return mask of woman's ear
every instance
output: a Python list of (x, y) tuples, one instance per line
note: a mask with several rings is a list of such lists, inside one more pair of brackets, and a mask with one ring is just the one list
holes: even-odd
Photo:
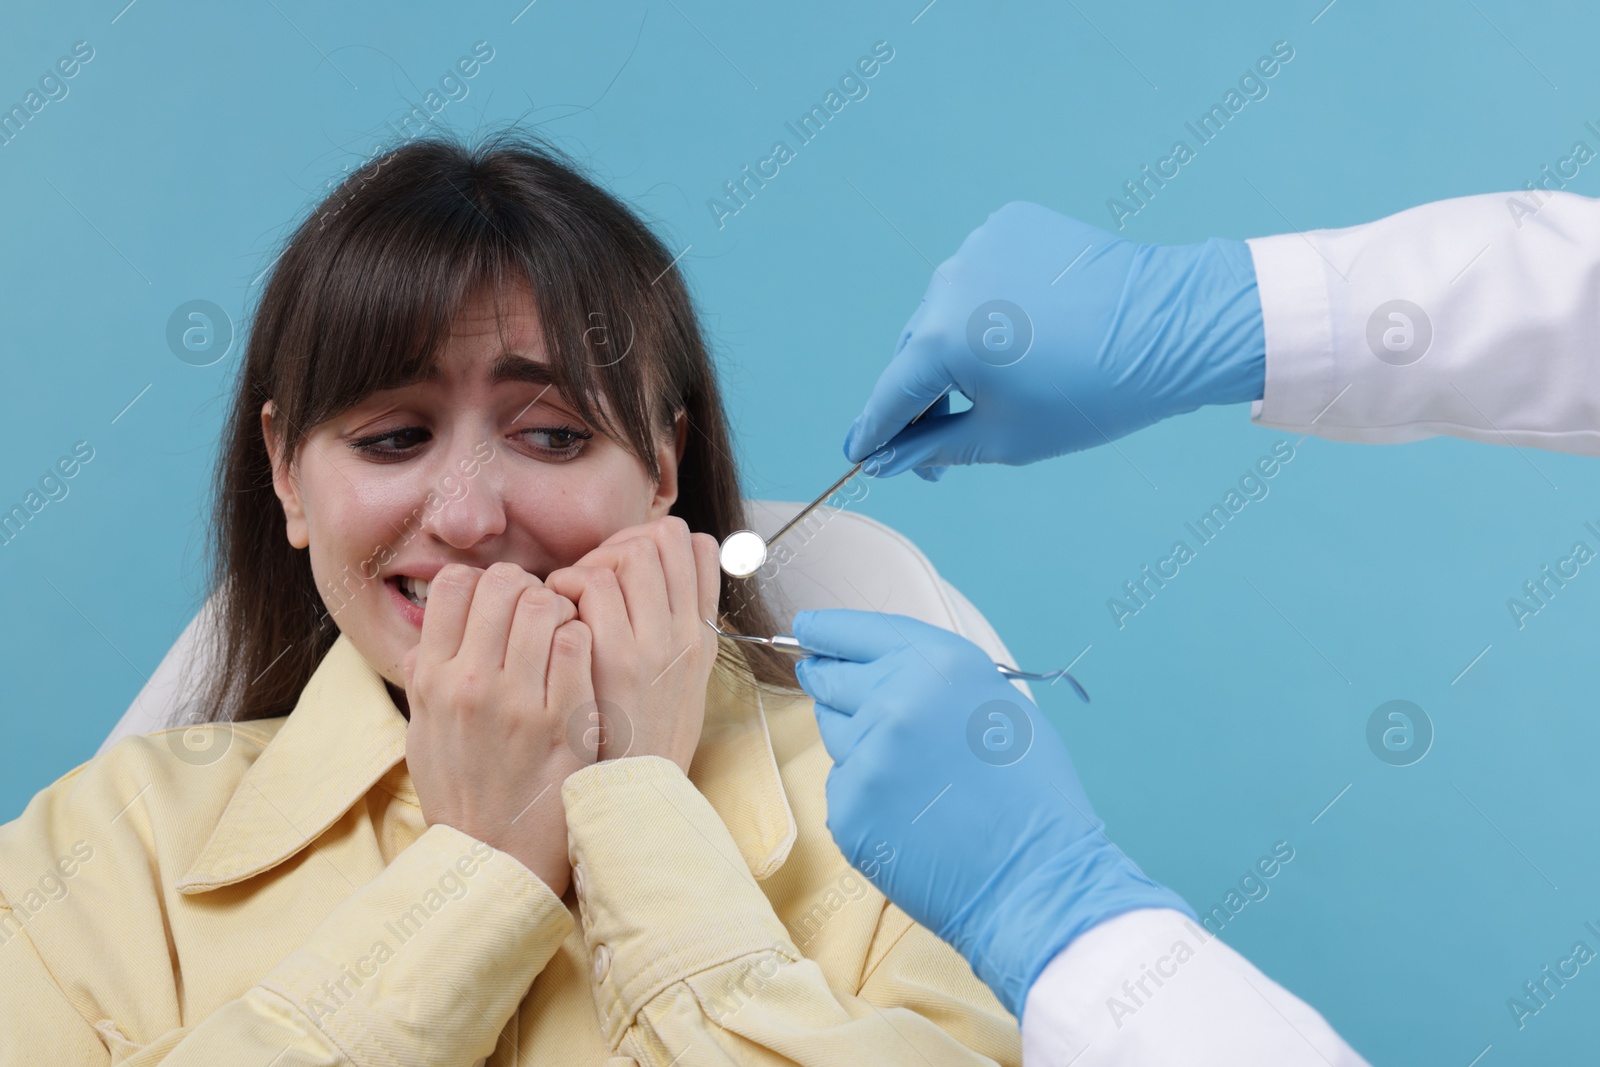
[(678, 466), (686, 446), (688, 429), (686, 412), (681, 410), (675, 416), (671, 440), (664, 438), (658, 447), (657, 455), (658, 467), (661, 473), (654, 497), (649, 508), (648, 517), (652, 520), (668, 515), (679, 493)]
[(264, 403), (261, 415), (262, 429), (272, 466), (274, 489), (284, 509), (288, 540), (293, 547), (303, 549), (309, 546), (309, 533), (300, 496), (297, 476), (292, 463), (285, 463), (283, 443), (273, 423), (274, 405), (270, 399)]

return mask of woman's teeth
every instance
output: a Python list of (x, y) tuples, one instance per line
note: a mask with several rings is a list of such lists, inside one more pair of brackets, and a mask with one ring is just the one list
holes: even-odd
[(401, 592), (411, 601), (425, 608), (429, 586), (429, 581), (405, 576), (400, 576), (398, 583)]

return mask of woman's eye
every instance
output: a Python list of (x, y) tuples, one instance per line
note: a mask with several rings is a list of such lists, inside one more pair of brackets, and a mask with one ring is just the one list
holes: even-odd
[[(516, 435), (550, 458), (561, 459), (574, 458), (593, 435), (591, 431), (568, 426), (553, 427), (534, 427), (518, 431)], [(367, 455), (378, 458), (393, 458), (405, 456), (429, 440), (432, 433), (421, 427), (404, 427), (361, 438), (350, 443), (352, 448)]]
[(519, 431), (519, 435), (540, 450), (558, 458), (565, 458), (574, 456), (581, 451), (586, 441), (592, 438), (592, 432), (567, 426), (560, 427), (542, 427), (530, 428)]
[(406, 427), (370, 436), (353, 441), (351, 446), (357, 450), (371, 455), (386, 456), (402, 455), (412, 450), (418, 445), (426, 441), (430, 435), (427, 430), (420, 427)]

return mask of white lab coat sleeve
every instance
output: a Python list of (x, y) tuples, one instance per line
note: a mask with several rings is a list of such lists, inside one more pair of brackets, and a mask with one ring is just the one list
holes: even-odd
[(1469, 196), (1421, 205), (1367, 224), (1249, 239), (1263, 310), (1266, 348), (1264, 396), (1251, 407), (1256, 424), (1335, 440), (1365, 443), (1405, 442), (1441, 434), (1478, 441), (1593, 455), (1600, 454), (1600, 200), (1561, 192), (1523, 192)]
[(1032, 987), (1023, 1006), (1023, 1067), (1146, 1067), (1366, 1067), (1366, 1061), (1348, 1046), (1316, 1011), (1270, 979), (1213, 934), (1176, 910), (1142, 909), (1121, 914), (1080, 935), (1051, 961)]

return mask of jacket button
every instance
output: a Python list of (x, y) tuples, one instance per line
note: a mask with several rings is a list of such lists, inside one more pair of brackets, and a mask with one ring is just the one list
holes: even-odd
[(572, 878), (576, 896), (580, 904), (584, 902), (585, 898), (585, 889), (583, 871), (580, 863), (572, 868)]
[(593, 976), (596, 983), (604, 981), (609, 971), (611, 956), (609, 948), (602, 943), (595, 946), (593, 961)]

